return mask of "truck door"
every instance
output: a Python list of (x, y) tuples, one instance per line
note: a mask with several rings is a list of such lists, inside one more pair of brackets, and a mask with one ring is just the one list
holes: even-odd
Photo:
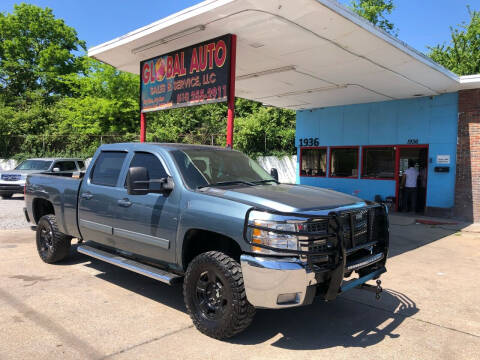
[[(114, 231), (117, 247), (123, 250), (154, 259), (171, 263), (175, 261), (175, 241), (177, 229), (180, 192), (174, 190), (166, 195), (154, 193), (143, 195), (128, 195), (126, 187), (126, 175), (117, 199), (117, 219)], [(152, 153), (136, 151), (128, 167), (147, 167), (150, 179), (158, 179), (166, 177), (168, 169), (163, 164), (160, 157)]]
[(119, 177), (128, 153), (120, 151), (102, 151), (97, 158), (90, 172), (84, 179), (79, 194), (78, 219), (80, 231), (84, 240), (91, 240), (109, 246), (115, 247), (115, 240), (113, 236), (113, 227), (115, 223), (117, 208)]

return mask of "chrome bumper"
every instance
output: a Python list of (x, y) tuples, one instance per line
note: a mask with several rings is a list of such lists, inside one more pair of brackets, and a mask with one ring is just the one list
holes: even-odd
[[(275, 309), (307, 305), (312, 303), (317, 291), (317, 281), (315, 273), (307, 269), (306, 264), (295, 258), (258, 257), (244, 254), (240, 259), (247, 299), (254, 307)], [(339, 268), (338, 276), (333, 276), (327, 284), (334, 295), (330, 298), (324, 297), (331, 300), (341, 293), (378, 277), (387, 270), (383, 266), (359, 278), (348, 281), (343, 281), (345, 270), (356, 270), (378, 262), (384, 258), (384, 254), (380, 253), (357, 261), (348, 266)]]
[(241, 256), (241, 265), (247, 298), (250, 303), (258, 308), (285, 308), (309, 304), (313, 298), (311, 291), (316, 292), (312, 286), (309, 291), (309, 286), (318, 284), (315, 278), (315, 273), (307, 271), (304, 264), (295, 258), (280, 258), (258, 257), (245, 254)]

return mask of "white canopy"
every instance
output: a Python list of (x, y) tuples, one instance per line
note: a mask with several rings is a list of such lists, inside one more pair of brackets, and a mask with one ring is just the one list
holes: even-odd
[(236, 96), (283, 108), (302, 109), (409, 98), (419, 96), (433, 96), (469, 88), (480, 88), (480, 76), (459, 77), (397, 39), (382, 31), (333, 0), (208, 0), (105, 43), (89, 49), (89, 55), (122, 70), (138, 74), (140, 61), (229, 33), (237, 34)]

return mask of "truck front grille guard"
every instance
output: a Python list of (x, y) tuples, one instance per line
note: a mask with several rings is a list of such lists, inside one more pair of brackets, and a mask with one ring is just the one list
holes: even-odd
[[(314, 215), (298, 213), (289, 213), (254, 207), (250, 208), (246, 213), (243, 234), (243, 238), (249, 245), (262, 248), (286, 255), (298, 256), (306, 260), (308, 267), (316, 273), (330, 271), (330, 283), (325, 295), (326, 300), (334, 299), (342, 282), (347, 264), (347, 256), (361, 249), (376, 247), (383, 251), (383, 259), (374, 265), (384, 267), (388, 253), (389, 240), (388, 235), (388, 218), (385, 208), (378, 204), (372, 204), (361, 208), (344, 211), (334, 211), (326, 215)], [(287, 235), (296, 235), (305, 238), (300, 242), (308, 244), (320, 239), (325, 239), (327, 243), (334, 245), (331, 249), (319, 251), (313, 251), (282, 249), (252, 242), (249, 238), (249, 229), (257, 229)], [(273, 229), (252, 224), (249, 220), (251, 211), (259, 211), (281, 216), (303, 218), (307, 220), (307, 224), (321, 220), (329, 222), (326, 231), (312, 232), (305, 231), (295, 232)], [(366, 218), (367, 235), (366, 242), (359, 244), (355, 243), (359, 236), (356, 231), (359, 227), (355, 222), (355, 215), (365, 211), (369, 214)], [(320, 257), (329, 257), (330, 261), (324, 264), (315, 264), (315, 260)], [(375, 221), (383, 220), (384, 222), (375, 226)], [(362, 227), (359, 232), (361, 237), (364, 231)], [(348, 249), (346, 243), (348, 239)]]

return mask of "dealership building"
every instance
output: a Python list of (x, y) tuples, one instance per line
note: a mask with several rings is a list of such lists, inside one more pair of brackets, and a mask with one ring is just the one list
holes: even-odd
[(140, 62), (228, 34), (235, 34), (236, 44), (234, 82), (235, 96), (254, 100), (268, 105), (296, 110), (297, 183), (328, 188), (370, 199), (382, 199), (400, 208), (403, 195), (401, 184), (402, 175), (411, 159), (419, 171), (417, 209), (432, 215), (452, 216), (472, 221), (480, 221), (480, 75), (459, 77), (394, 37), (375, 27), (333, 0), (209, 0), (90, 49), (88, 54), (121, 70), (141, 74)]

